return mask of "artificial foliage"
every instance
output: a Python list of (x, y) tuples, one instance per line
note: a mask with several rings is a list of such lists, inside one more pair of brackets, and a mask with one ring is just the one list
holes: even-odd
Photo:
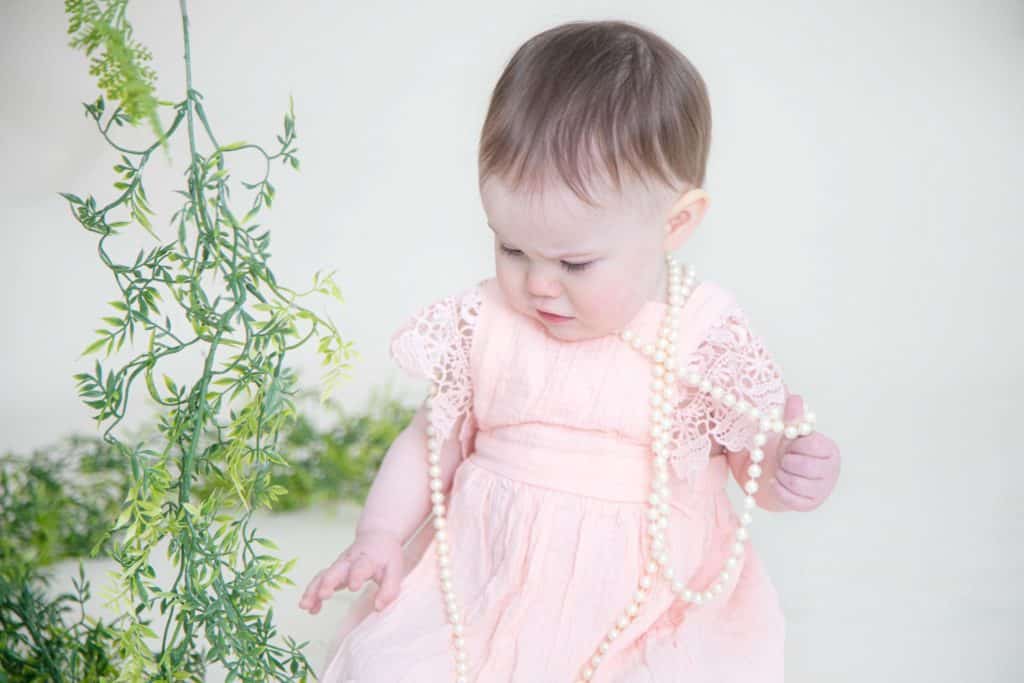
[[(131, 481), (131, 464), (101, 437), (73, 434), (50, 446), (27, 453), (0, 454), (0, 560), (0, 681), (95, 681), (116, 679), (116, 634), (123, 617), (108, 623), (90, 616), (87, 602), (96, 600), (80, 559), (109, 556), (115, 540), (125, 532), (108, 533)], [(348, 411), (331, 397), (325, 403), (310, 389), (297, 392), (298, 414), (281, 438), (290, 463), (270, 467), (271, 483), (285, 488), (271, 512), (299, 510), (315, 505), (340, 502), (362, 506), (387, 449), (412, 419), (415, 409), (394, 396), (390, 389), (374, 391), (365, 410)], [(55, 591), (47, 569), (54, 562), (79, 557), (79, 576), (72, 579), (73, 591)], [(193, 489), (200, 498), (225, 482), (199, 479)], [(134, 438), (145, 441), (160, 435), (152, 424), (143, 424)], [(326, 429), (315, 427), (314, 410), (326, 421)], [(186, 668), (202, 668), (197, 651)]]
[[(251, 521), (254, 510), (272, 508), (287, 493), (272, 472), (292, 465), (282, 436), (295, 421), (296, 376), (285, 360), (289, 352), (313, 342), (327, 369), (322, 381), (322, 400), (349, 370), (356, 352), (331, 321), (299, 303), (313, 294), (344, 302), (331, 275), (314, 274), (309, 290), (298, 292), (277, 281), (269, 264), (271, 231), (259, 222), (276, 197), (269, 173), (276, 162), (298, 171), (294, 106), (290, 101), (277, 146), (268, 151), (254, 142), (229, 142), (215, 126), (193, 77), (187, 2), (179, 0), (186, 91), (177, 101), (162, 101), (154, 95), (155, 72), (146, 64), (150, 53), (133, 38), (125, 0), (67, 0), (66, 9), (71, 46), (85, 51), (102, 92), (84, 111), (118, 157), (112, 193), (62, 192), (74, 221), (96, 237), (97, 265), (110, 272), (109, 313), (82, 353), (96, 358), (90, 369), (74, 375), (80, 397), (92, 411), (104, 443), (127, 470), (126, 489), (108, 528), (92, 547), (97, 552), (106, 544), (118, 567), (109, 599), (120, 618), (95, 630), (60, 621), (60, 610), (83, 604), (84, 585), (40, 621), (19, 619), (33, 599), (28, 574), (18, 575), (13, 564), (8, 579), (30, 587), (0, 644), (16, 657), (28, 651), (40, 655), (11, 674), (14, 658), (5, 662), (5, 675), (20, 680), (202, 681), (215, 662), (227, 672), (227, 681), (306, 680), (312, 671), (299, 643), (278, 631), (271, 606), (275, 590), (287, 583), (290, 564), (275, 556), (273, 542), (260, 536)], [(180, 205), (165, 227), (158, 227), (145, 188), (146, 169), (157, 149), (183, 136), (188, 157), (181, 161)], [(127, 439), (123, 425), (131, 395), (144, 390), (155, 404), (157, 437), (148, 441)], [(65, 638), (96, 636), (93, 646), (71, 652), (78, 660), (71, 668), (49, 648), (32, 649), (17, 637), (45, 644), (45, 634), (31, 631), (61, 623)], [(234, 179), (231, 162), (239, 155), (255, 155), (264, 162), (264, 177), (248, 182)], [(150, 145), (130, 146), (117, 138), (117, 129), (149, 120), (156, 136)], [(158, 576), (151, 561), (153, 551), (165, 542), (174, 575)], [(133, 258), (122, 258), (114, 247), (128, 237), (150, 240)], [(165, 131), (159, 123), (163, 112), (172, 118)], [(194, 373), (170, 370), (193, 363)]]

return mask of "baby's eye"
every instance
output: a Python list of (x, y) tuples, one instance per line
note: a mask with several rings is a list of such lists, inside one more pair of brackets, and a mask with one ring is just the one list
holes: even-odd
[[(574, 263), (565, 261), (561, 261), (561, 265), (568, 271), (575, 272), (581, 271), (588, 267), (593, 262)], [(502, 245), (500, 247), (503, 252), (509, 255), (518, 255), (522, 253), (519, 249), (512, 249)]]

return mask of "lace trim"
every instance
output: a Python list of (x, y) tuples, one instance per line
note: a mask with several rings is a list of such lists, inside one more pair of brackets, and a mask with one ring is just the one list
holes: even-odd
[[(439, 433), (447, 437), (459, 417), (470, 410), (472, 403), (472, 387), (470, 371), (471, 348), (482, 305), (481, 289), (477, 285), (459, 294), (443, 298), (422, 308), (393, 334), (390, 345), (391, 356), (399, 366), (414, 376), (430, 380), (437, 385), (437, 393), (433, 401), (434, 406), (432, 423)], [(460, 439), (464, 440), (470, 420), (466, 420), (460, 432)]]
[(693, 482), (696, 475), (708, 465), (713, 440), (734, 452), (749, 448), (757, 430), (754, 422), (714, 401), (709, 395), (686, 385), (682, 378), (691, 371), (697, 372), (764, 412), (784, 405), (788, 393), (780, 370), (758, 336), (751, 332), (745, 312), (734, 302), (711, 326), (704, 339), (679, 370), (680, 401), (675, 411), (670, 440), (669, 460), (676, 474), (685, 481)]

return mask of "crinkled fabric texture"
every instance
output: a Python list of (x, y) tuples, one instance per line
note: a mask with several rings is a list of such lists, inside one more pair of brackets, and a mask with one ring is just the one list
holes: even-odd
[[(647, 512), (650, 487), (650, 361), (614, 336), (568, 343), (547, 335), (542, 324), (510, 309), (493, 277), (424, 307), (393, 334), (390, 351), (397, 364), (412, 375), (429, 380), (434, 399), (433, 424), (446, 436), (465, 414), (458, 437), (463, 455), (446, 502), (454, 588), (464, 619), (470, 681), (505, 683), (574, 682), (631, 601), (650, 555)], [(738, 519), (725, 493), (729, 469), (716, 443), (736, 452), (747, 448), (756, 430), (684, 383), (685, 372), (694, 369), (762, 411), (784, 405), (786, 389), (779, 371), (729, 291), (712, 282), (699, 282), (684, 307), (676, 342), (677, 392), (670, 431), (671, 465), (668, 548), (675, 576), (694, 589), (707, 589), (727, 559)], [(777, 593), (750, 541), (722, 594), (698, 608), (676, 599), (663, 579), (651, 589), (638, 614), (609, 644), (592, 680), (598, 683), (782, 683), (784, 623)], [(371, 583), (344, 614), (320, 680), (333, 683), (395, 683), (455, 680), (454, 649), (440, 590), (434, 528), (429, 519), (405, 547), (406, 571), (399, 596), (381, 612), (371, 608), (377, 586)], [(667, 305), (648, 301), (628, 326), (645, 339), (654, 339)]]

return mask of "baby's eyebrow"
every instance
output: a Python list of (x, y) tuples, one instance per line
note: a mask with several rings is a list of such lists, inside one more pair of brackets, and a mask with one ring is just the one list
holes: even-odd
[[(549, 258), (555, 259), (576, 258), (585, 258), (594, 256), (596, 252), (576, 252), (572, 253), (563, 254), (560, 256), (553, 256)], [(499, 236), (496, 229), (488, 222), (487, 225), (495, 234)]]

